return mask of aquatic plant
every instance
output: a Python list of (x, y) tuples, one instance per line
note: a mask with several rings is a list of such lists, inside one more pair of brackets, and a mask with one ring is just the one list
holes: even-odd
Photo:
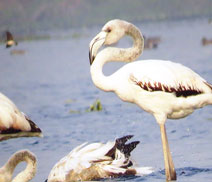
[(102, 105), (99, 99), (97, 99), (94, 103), (90, 105), (90, 107), (86, 110), (87, 112), (100, 111), (103, 109), (102, 106)]

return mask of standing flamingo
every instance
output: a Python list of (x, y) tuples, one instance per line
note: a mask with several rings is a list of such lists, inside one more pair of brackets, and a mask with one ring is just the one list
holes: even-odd
[[(34, 154), (28, 150), (21, 150), (12, 155), (10, 159), (8, 161), (4, 166), (0, 168), (0, 182), (28, 182), (34, 177), (36, 173), (37, 165), (36, 158)], [(16, 166), (21, 162), (23, 162), (24, 160), (27, 164), (27, 166), (24, 171), (20, 172), (12, 181), (12, 176), (14, 172)]]
[[(115, 92), (121, 100), (128, 102), (135, 103), (147, 112), (151, 113), (155, 118), (160, 127), (161, 136), (164, 156), (166, 176), (167, 180), (176, 180), (176, 174), (168, 143), (165, 125), (167, 118), (172, 119), (177, 119), (185, 117), (192, 113), (195, 109), (200, 108), (206, 105), (212, 104), (212, 86), (196, 73), (190, 69), (180, 64), (169, 61), (159, 60), (144, 60), (126, 64), (110, 76), (105, 76), (102, 70), (105, 63), (110, 61), (131, 62), (137, 58), (142, 52), (144, 46), (142, 34), (136, 26), (128, 22), (116, 19), (117, 20), (112, 20), (105, 24), (101, 31), (90, 43), (89, 55), (91, 67), (90, 68), (91, 76), (94, 83), (97, 87), (105, 91)], [(125, 48), (108, 47), (102, 50), (98, 53), (99, 48), (103, 45), (111, 45), (121, 39), (125, 35), (130, 35), (133, 39), (133, 47), (124, 49)]]
[(0, 141), (6, 140), (11, 138), (22, 137), (42, 137), (42, 132), (39, 127), (24, 114), (25, 113), (20, 112), (13, 102), (11, 100), (1, 93), (0, 94)]

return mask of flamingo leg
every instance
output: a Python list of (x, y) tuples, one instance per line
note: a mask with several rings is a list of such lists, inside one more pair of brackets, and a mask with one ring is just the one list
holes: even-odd
[(160, 124), (160, 129), (162, 142), (163, 148), (164, 157), (165, 167), (166, 179), (170, 181), (171, 180), (176, 180), (177, 178), (175, 169), (174, 165), (170, 151), (166, 132), (165, 124)]

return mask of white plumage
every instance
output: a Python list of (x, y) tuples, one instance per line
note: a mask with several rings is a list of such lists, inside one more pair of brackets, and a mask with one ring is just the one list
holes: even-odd
[[(192, 70), (180, 64), (162, 60), (145, 60), (132, 62), (125, 65), (114, 73), (108, 76), (105, 76), (102, 71), (104, 63), (112, 61), (121, 61), (130, 62), (135, 60), (142, 53), (144, 44), (142, 35), (138, 28), (128, 22), (120, 20), (112, 20), (105, 24), (101, 31), (90, 43), (90, 50), (89, 54), (91, 67), (90, 68), (92, 80), (97, 87), (105, 91), (110, 91), (114, 92), (124, 101), (131, 102), (136, 104), (146, 111), (152, 114), (155, 118), (160, 127), (163, 147), (166, 173), (167, 179), (172, 180), (176, 179), (176, 174), (169, 148), (165, 125), (167, 118), (173, 119), (177, 119), (185, 117), (190, 114), (196, 109), (200, 108), (206, 105), (212, 104), (212, 86), (205, 80)], [(132, 37), (134, 42), (133, 47), (125, 49), (124, 48), (108, 47), (105, 48), (99, 52), (98, 51), (102, 45), (111, 45), (121, 39), (124, 35), (128, 35)]]
[(103, 178), (114, 177), (125, 175), (141, 175), (150, 174), (153, 170), (149, 167), (139, 168), (135, 168), (130, 158), (130, 153), (136, 146), (139, 142), (138, 141), (126, 144), (125, 143), (133, 136), (126, 136), (121, 138), (120, 138), (115, 141), (111, 142), (110, 141), (105, 144), (103, 143), (93, 143), (89, 144), (85, 143), (73, 149), (68, 155), (63, 158), (57, 163), (55, 165), (51, 171), (48, 177), (48, 182), (63, 182), (78, 181), (82, 181), (95, 180)]
[[(145, 60), (143, 61), (137, 61), (128, 64), (124, 66), (116, 72), (111, 76), (111, 81), (112, 79), (114, 84), (117, 80), (117, 82), (114, 87), (114, 90), (121, 99), (125, 101), (129, 101), (138, 104), (141, 108), (159, 118), (157, 119), (158, 123), (165, 123), (166, 118), (175, 119), (184, 117), (194, 111), (194, 109), (203, 107), (204, 105), (212, 103), (212, 99), (211, 88), (209, 84), (202, 78), (197, 74), (190, 69), (180, 64), (168, 61), (156, 60)], [(164, 119), (164, 115), (166, 116)]]
[(36, 124), (27, 117), (24, 113), (20, 112), (13, 102), (11, 100), (1, 93), (0, 94), (0, 141), (5, 140), (10, 138), (21, 137), (26, 137), (31, 136), (29, 137), (35, 136), (39, 137), (43, 135), (42, 134), (40, 128), (38, 128)]

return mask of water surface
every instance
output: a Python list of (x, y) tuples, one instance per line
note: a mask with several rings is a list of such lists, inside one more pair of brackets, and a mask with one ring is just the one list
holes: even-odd
[[(150, 114), (146, 113), (136, 106), (132, 104), (122, 102), (114, 93), (106, 93), (96, 88), (91, 81), (88, 56), (88, 46), (90, 41), (93, 37), (99, 31), (101, 27), (97, 27), (83, 32), (81, 38), (72, 38), (64, 40), (55, 39), (26, 42), (20, 42), (18, 46), (11, 49), (22, 49), (27, 52), (23, 55), (10, 55), (10, 50), (0, 46), (0, 74), (1, 92), (8, 96), (20, 109), (31, 117), (43, 131), (44, 138), (21, 138), (8, 140), (0, 143), (1, 152), (0, 163), (1, 167), (11, 155), (18, 150), (26, 148), (30, 150), (36, 154), (38, 161), (38, 170), (33, 182), (41, 182), (45, 180), (54, 164), (60, 159), (67, 154), (76, 146), (86, 141), (90, 142), (99, 141), (105, 142), (129, 134), (133, 134), (135, 140), (141, 140), (140, 144), (133, 153), (133, 159), (141, 166), (151, 166), (155, 168), (155, 173), (145, 177), (112, 179), (107, 181), (138, 181), (165, 182), (163, 155), (159, 128), (154, 119)], [(170, 60), (184, 64), (194, 70), (210, 82), (212, 82), (212, 46), (202, 47), (201, 40), (203, 36), (212, 38), (212, 25), (208, 24), (207, 20), (202, 19), (198, 20), (136, 24), (146, 36), (160, 36), (162, 40), (157, 49), (153, 50), (145, 50), (140, 59), (159, 59)], [(203, 109), (198, 110), (188, 117), (180, 120), (169, 120), (167, 123), (167, 131), (170, 145), (178, 177), (178, 181), (183, 182), (203, 181), (208, 182), (212, 179), (212, 106), (208, 106)], [(101, 101), (104, 109), (100, 112), (84, 112), (98, 97)], [(109, 63), (104, 69), (107, 75), (120, 67), (120, 64), (115, 64)], [(131, 41), (125, 39), (119, 46), (127, 47), (131, 45)], [(69, 113), (70, 109), (79, 113)], [(22, 164), (16, 172), (24, 167)]]

